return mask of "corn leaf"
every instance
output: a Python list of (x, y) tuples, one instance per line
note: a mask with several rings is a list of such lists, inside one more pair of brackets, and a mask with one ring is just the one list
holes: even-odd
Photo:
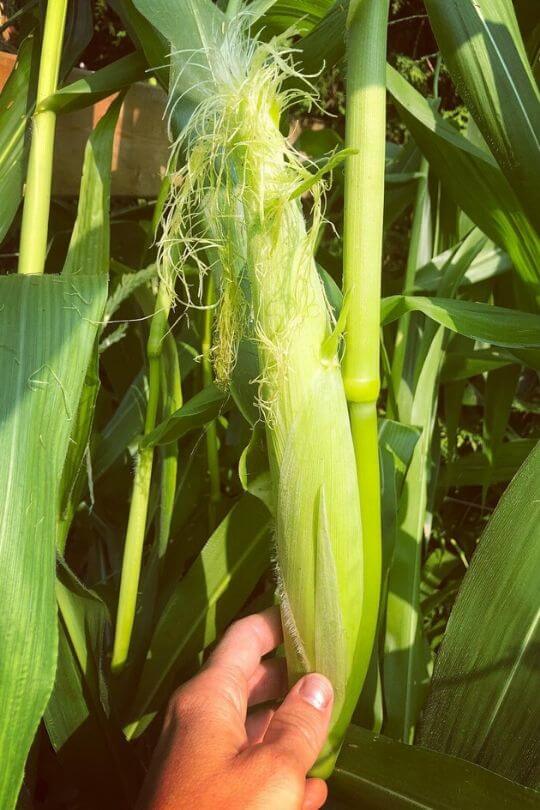
[[(62, 274), (67, 279), (76, 279), (79, 273), (107, 277), (109, 264), (109, 220), (112, 147), (115, 126), (123, 99), (119, 98), (113, 102), (88, 139), (85, 150), (77, 216), (73, 230)], [(67, 455), (65, 460), (59, 509), (60, 519), (58, 543), (62, 552), (64, 547), (73, 509), (82, 484), (79, 476), (91, 429), (99, 386), (98, 359), (98, 335), (91, 360), (88, 366), (77, 413), (73, 421)], [(73, 304), (78, 302), (73, 292)]]
[(105, 605), (95, 593), (86, 588), (61, 561), (58, 567), (56, 590), (59, 612), (59, 644), (55, 685), (44, 716), (47, 732), (61, 764), (83, 790), (86, 798), (96, 804), (113, 802), (116, 808), (130, 808), (136, 796), (137, 772), (135, 761), (118, 725), (110, 714), (102, 681), (104, 635), (108, 617)]
[(417, 296), (393, 296), (381, 300), (381, 316), (383, 324), (388, 324), (400, 317), (404, 312), (417, 311), (422, 312), (435, 322), (446, 327), (452, 331), (480, 341), (503, 347), (516, 348), (540, 348), (540, 316), (507, 308), (492, 306), (487, 304), (441, 298), (429, 298)]
[(512, 358), (501, 353), (491, 350), (475, 350), (477, 351), (461, 352), (453, 351), (447, 352), (441, 372), (440, 381), (444, 384), (460, 381), (506, 366), (512, 363)]
[(133, 705), (129, 712), (129, 723), (125, 730), (129, 739), (141, 734), (166, 701), (172, 678), (196, 660), (199, 653), (215, 640), (245, 602), (269, 563), (271, 526), (269, 513), (258, 499), (246, 493), (233, 508), (211, 536), (187, 573), (174, 590), (161, 615), (156, 627), (138, 685)]
[(64, 275), (107, 273), (109, 266), (109, 219), (111, 175), (110, 171), (114, 131), (123, 98), (119, 96), (111, 105), (90, 136), (85, 149), (78, 210), (63, 271)]
[(38, 111), (51, 110), (58, 114), (71, 112), (89, 107), (119, 91), (129, 88), (131, 84), (145, 78), (145, 60), (138, 52), (134, 52), (91, 74), (61, 88), (54, 94), (40, 102)]
[(212, 86), (212, 77), (205, 53), (212, 42), (218, 41), (222, 34), (222, 26), (225, 18), (220, 9), (209, 0), (185, 0), (180, 15), (175, 0), (133, 0), (134, 7), (150, 21), (165, 39), (171, 43), (171, 54), (170, 58), (171, 72), (169, 90), (178, 99), (180, 95), (182, 99), (170, 108), (170, 113), (175, 116), (181, 125), (186, 123), (196, 105), (207, 96)]
[[(512, 264), (507, 254), (488, 239), (486, 245), (471, 263), (469, 268), (461, 280), (460, 287), (466, 287), (493, 278), (506, 272), (511, 269)], [(441, 277), (441, 270), (451, 257), (454, 250), (450, 249), (435, 257), (417, 270), (412, 291), (433, 292), (437, 290)]]
[(263, 17), (263, 25), (269, 26), (271, 30), (280, 33), (292, 27), (299, 33), (304, 34), (310, 31), (325, 15), (332, 5), (333, 0), (255, 0), (249, 7), (251, 12), (253, 5), (257, 13), (258, 7), (263, 4), (270, 8)]
[(533, 790), (527, 789), (472, 763), (417, 746), (408, 746), (351, 724), (333, 776), (330, 783), (331, 795), (345, 801), (345, 807), (376, 808), (382, 810), (453, 810), (491, 810), (495, 807), (507, 810), (523, 810), (538, 807), (538, 796)]
[(3, 494), (3, 515), (0, 525), (0, 567), (2, 581), (0, 589), (0, 635), (3, 641), (0, 656), (0, 689), (3, 705), (0, 721), (0, 747), (3, 763), (0, 779), (0, 806), (9, 810), (14, 806), (21, 783), (26, 756), (53, 686), (56, 660), (57, 635), (54, 587), (56, 518), (62, 470), (70, 433), (106, 296), (106, 277), (80, 275), (75, 278), (48, 276), (39, 277), (3, 276), (0, 280), (2, 307), (0, 315), (0, 378), (3, 382), (0, 394), (1, 427), (0, 434), (0, 483)]
[(398, 506), (406, 474), (412, 458), (414, 450), (420, 436), (420, 430), (388, 419), (379, 421), (379, 445), (381, 480), (382, 556), (382, 567), (380, 609), (377, 637), (379, 641), (374, 648), (367, 676), (354, 717), (355, 722), (360, 722), (365, 726), (379, 732), (383, 723), (382, 688), (381, 673), (383, 639), (380, 634), (384, 633), (389, 571), (395, 550), (397, 530), (396, 522)]
[(438, 657), (419, 739), (420, 743), (428, 747), (468, 759), (525, 785), (538, 786), (540, 778), (540, 756), (537, 720), (540, 709), (540, 692), (537, 679), (540, 642), (540, 615), (538, 607), (538, 572), (540, 565), (540, 501), (538, 497), (538, 482), (540, 475), (540, 444), (536, 445), (504, 494), (481, 538), (452, 612)]
[(321, 70), (323, 65), (332, 66), (343, 56), (345, 48), (344, 38), (348, 7), (348, 3), (341, 0), (336, 0), (326, 15), (298, 44), (297, 61), (306, 75), (314, 74)]
[(155, 77), (166, 91), (169, 83), (169, 56), (170, 50), (166, 37), (159, 33), (153, 25), (137, 9), (132, 0), (110, 0), (110, 5), (120, 17), (130, 37), (144, 56), (149, 65), (154, 71)]
[(465, 101), (486, 141), (517, 196), (535, 226), (540, 229), (540, 96), (530, 68), (511, 0), (427, 0), (426, 5), (431, 24), (447, 66), (461, 96)]
[(0, 243), (4, 238), (17, 211), (22, 195), (27, 155), (26, 131), (29, 118), (33, 110), (36, 84), (37, 58), (39, 50), (39, 43), (33, 35), (24, 40), (19, 49), (17, 61), (0, 95)]
[[(490, 371), (487, 376), (484, 394), (484, 405), (483, 436), (484, 452), (489, 462), (491, 467), (494, 463), (504, 439), (521, 370), (519, 365), (514, 364)], [(491, 482), (491, 477), (488, 469), (484, 483), (485, 493)]]
[(202, 427), (214, 419), (222, 412), (227, 400), (227, 394), (215, 385), (211, 384), (199, 392), (184, 405), (161, 423), (150, 433), (145, 436), (141, 443), (141, 447), (147, 447), (165, 444), (176, 441), (190, 431)]
[(93, 17), (91, 0), (80, 0), (76, 5), (68, 5), (62, 47), (62, 55), (60, 69), (60, 75), (65, 76), (74, 66), (77, 60), (89, 43), (93, 34)]
[(429, 459), (437, 399), (437, 382), (442, 354), (444, 329), (438, 328), (422, 367), (412, 402), (410, 420), (412, 425), (421, 427), (422, 432), (415, 447), (407, 472), (398, 506), (395, 548), (388, 577), (388, 590), (383, 678), (386, 713), (383, 729), (385, 734), (410, 743), (425, 691), (426, 673), (422, 667), (421, 645), (420, 584), (420, 566), (423, 542), (423, 535), (428, 496)]
[(97, 481), (114, 463), (128, 447), (132, 444), (143, 429), (148, 394), (147, 389), (147, 378), (142, 370), (129, 387), (113, 415), (97, 438), (92, 457), (92, 465), (94, 480)]
[(515, 439), (501, 445), (492, 461), (482, 452), (472, 452), (459, 457), (441, 471), (441, 485), (447, 487), (453, 487), (477, 486), (484, 480), (489, 470), (491, 484), (510, 481), (536, 444), (535, 439)]
[(540, 272), (537, 259), (540, 249), (540, 237), (527, 217), (512, 188), (491, 156), (474, 145), (436, 112), (425, 98), (420, 95), (397, 71), (388, 65), (387, 70), (388, 88), (398, 105), (401, 116), (432, 168), (455, 201), (488, 237), (507, 251), (526, 290), (526, 295), (532, 306), (540, 300)]

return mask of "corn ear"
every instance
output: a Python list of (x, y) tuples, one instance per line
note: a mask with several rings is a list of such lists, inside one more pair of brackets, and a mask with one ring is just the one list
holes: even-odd
[(213, 356), (217, 377), (225, 381), (233, 367), (239, 340), (246, 335), (257, 342), (260, 368), (258, 400), (267, 431), (276, 515), (276, 564), (290, 681), (312, 670), (328, 675), (336, 692), (329, 741), (314, 771), (324, 776), (330, 773), (346, 727), (354, 709), (365, 670), (358, 662), (363, 570), (360, 510), (354, 452), (338, 353), (338, 344), (314, 258), (314, 242), (321, 215), (322, 183), (312, 184), (313, 226), (307, 229), (297, 191), (311, 177), (278, 128), (281, 113), (292, 98), (281, 89), (283, 78), (294, 71), (288, 53), (274, 45), (245, 40), (241, 29), (230, 25), (222, 42), (204, 55), (211, 67), (211, 87), (175, 147), (187, 155), (182, 169), (172, 177), (171, 194), (160, 251), (162, 267), (169, 268), (183, 250), (182, 258), (198, 264), (202, 274), (215, 271), (220, 283), (220, 305)]

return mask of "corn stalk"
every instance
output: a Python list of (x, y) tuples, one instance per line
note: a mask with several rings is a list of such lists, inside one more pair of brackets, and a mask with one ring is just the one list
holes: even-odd
[(347, 157), (345, 180), (344, 247), (344, 290), (347, 309), (346, 346), (343, 369), (344, 386), (348, 402), (355, 455), (361, 508), (364, 567), (364, 590), (360, 642), (363, 651), (359, 657), (362, 666), (367, 668), (374, 638), (378, 614), (381, 573), (380, 477), (378, 451), (377, 403), (380, 387), (379, 368), (380, 296), (384, 189), (386, 104), (385, 70), (386, 66), (386, 30), (389, 4), (380, 0), (360, 0), (349, 6), (347, 52), (348, 60), (346, 145), (358, 152)]
[(56, 123), (56, 113), (51, 109), (39, 111), (39, 103), (55, 92), (57, 87), (67, 6), (67, 0), (48, 0), (46, 14), (40, 63), (36, 100), (36, 111), (33, 117), (33, 127), (26, 183), (20, 242), (20, 250), (18, 272), (22, 274), (43, 274), (45, 265), (53, 163), (54, 140)]
[[(133, 486), (123, 558), (119, 598), (112, 660), (111, 665), (113, 671), (120, 671), (127, 662), (134, 624), (147, 519), (154, 455), (154, 446), (146, 446), (139, 451)], [(168, 326), (168, 316), (171, 304), (170, 292), (164, 284), (160, 284), (158, 291), (146, 349), (149, 379), (149, 392), (144, 427), (144, 436), (155, 428), (159, 406), (163, 343)]]

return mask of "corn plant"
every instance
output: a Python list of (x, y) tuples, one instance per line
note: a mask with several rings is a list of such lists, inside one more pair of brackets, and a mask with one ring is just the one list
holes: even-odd
[[(0, 477), (3, 495), (0, 534), (1, 808), (70, 806), (134, 808), (167, 701), (176, 687), (196, 672), (225, 627), (237, 617), (279, 603), (285, 634), (284, 651), (291, 684), (306, 671), (323, 671), (333, 682), (336, 698), (329, 739), (312, 773), (330, 778), (330, 807), (535, 807), (538, 803), (538, 571), (539, 555), (537, 375), (540, 365), (538, 193), (540, 176), (537, 11), (525, 0), (425, 0), (425, 11), (440, 50), (423, 94), (387, 58), (387, 43), (400, 12), (390, 0), (310, 3), (114, 0), (135, 52), (73, 82), (67, 74), (92, 35), (90, 4), (51, 0), (21, 8), (25, 37), (0, 102), (0, 234), (3, 241), (0, 316)], [(171, 143), (169, 167), (154, 201), (116, 201), (110, 195), (113, 136), (125, 89), (151, 74), (163, 88)], [(51, 197), (55, 126), (63, 113), (82, 110), (113, 94), (118, 95), (88, 138), (77, 202)], [(345, 113), (334, 120), (324, 116), (326, 77), (345, 89)], [(449, 87), (461, 94), (468, 123), (456, 127), (443, 103)]]

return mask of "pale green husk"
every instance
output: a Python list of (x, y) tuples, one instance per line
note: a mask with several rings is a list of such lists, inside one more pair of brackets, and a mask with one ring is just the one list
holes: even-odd
[(357, 646), (362, 606), (362, 547), (358, 487), (348, 413), (335, 341), (328, 341), (333, 325), (314, 260), (314, 240), (321, 213), (321, 183), (312, 186), (313, 226), (308, 230), (295, 191), (309, 174), (278, 128), (280, 114), (291, 98), (280, 89), (283, 79), (292, 72), (290, 54), (277, 46), (247, 40), (238, 26), (226, 32), (222, 43), (205, 55), (211, 65), (208, 94), (176, 144), (176, 156), (185, 155), (184, 167), (172, 176), (172, 191), (161, 244), (161, 267), (178, 266), (178, 252), (198, 264), (202, 273), (215, 272), (220, 282), (221, 296), (213, 354), (217, 377), (226, 379), (234, 365), (238, 340), (247, 333), (257, 342), (260, 363), (259, 398), (261, 413), (266, 423), (276, 507), (276, 551), (279, 587), (290, 678), (294, 680), (307, 671), (324, 672), (335, 688), (335, 705), (329, 743), (316, 770), (324, 775), (330, 770), (359, 693)]

